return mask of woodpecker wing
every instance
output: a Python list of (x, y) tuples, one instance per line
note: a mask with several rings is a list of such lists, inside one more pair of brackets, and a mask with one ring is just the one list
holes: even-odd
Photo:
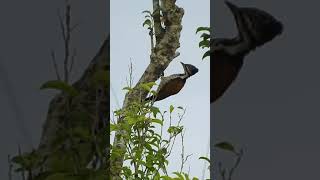
[[(157, 93), (155, 101), (158, 101), (166, 98), (172, 95), (174, 95), (178, 93), (183, 87), (186, 81), (185, 75), (181, 74), (174, 74), (176, 75), (171, 75), (167, 77), (163, 77), (162, 76), (161, 81), (157, 90)], [(145, 100), (150, 100), (154, 98), (153, 96), (150, 97)]]
[(211, 87), (211, 102), (214, 102), (223, 95), (236, 78), (243, 64), (243, 61), (241, 57), (231, 57), (225, 54), (217, 52), (214, 57), (216, 59), (212, 61), (211, 66), (211, 82), (212, 80)]

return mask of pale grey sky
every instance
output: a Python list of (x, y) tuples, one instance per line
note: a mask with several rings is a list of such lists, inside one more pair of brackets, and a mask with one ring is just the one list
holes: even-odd
[[(207, 154), (210, 132), (210, 109), (209, 96), (210, 84), (209, 69), (210, 71), (209, 59), (201, 60), (203, 50), (198, 48), (199, 36), (195, 34), (196, 28), (200, 26), (209, 26), (210, 22), (210, 11), (209, 0), (192, 1), (181, 1), (177, 0), (177, 4), (185, 9), (185, 13), (183, 20), (183, 28), (181, 36), (181, 47), (177, 50), (182, 54), (171, 63), (165, 72), (165, 75), (184, 72), (179, 62), (182, 62), (195, 65), (200, 70), (197, 74), (189, 79), (181, 92), (176, 95), (154, 104), (164, 110), (168, 110), (170, 105), (187, 107), (187, 111), (183, 123), (186, 129), (185, 140), (185, 146), (186, 154), (193, 154), (186, 165), (185, 171), (187, 172), (190, 165), (190, 174), (201, 178), (203, 166), (203, 161), (197, 159), (201, 156), (205, 156)], [(141, 26), (144, 20), (144, 16), (141, 12), (144, 10), (151, 10), (152, 6), (152, 1), (111, 0), (111, 22), (110, 26), (111, 36), (111, 84), (113, 91), (111, 94), (111, 110), (118, 109), (117, 100), (122, 105), (125, 93), (122, 88), (126, 86), (126, 78), (128, 75), (128, 68), (131, 58), (134, 68), (134, 83), (136, 83), (149, 63), (150, 45), (150, 41), (147, 29)], [(178, 171), (180, 167), (180, 144), (178, 143), (170, 160), (169, 171)]]

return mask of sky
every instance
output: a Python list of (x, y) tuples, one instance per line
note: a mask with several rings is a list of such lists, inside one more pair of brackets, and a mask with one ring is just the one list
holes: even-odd
[[(63, 1), (19, 0), (2, 0), (0, 3), (0, 20), (2, 24), (0, 31), (0, 112), (1, 116), (0, 137), (0, 141), (2, 146), (0, 150), (0, 179), (8, 179), (8, 171), (7, 154), (13, 156), (17, 154), (19, 144), (23, 152), (30, 150), (30, 146), (37, 147), (39, 142), (43, 124), (45, 121), (49, 103), (52, 98), (58, 92), (54, 91), (41, 91), (39, 88), (44, 82), (55, 79), (55, 75), (52, 64), (50, 54), (51, 49), (56, 50), (58, 63), (61, 63), (62, 48), (61, 33), (57, 16), (57, 10), (63, 7)], [(73, 6), (73, 22), (79, 23), (78, 30), (74, 32), (73, 45), (77, 48), (78, 56), (77, 56), (72, 77), (73, 80), (78, 79), (93, 57), (98, 51), (107, 35), (108, 25), (108, 8), (105, 1), (101, 0), (92, 0), (90, 1), (74, 1)]]
[[(186, 127), (185, 142), (185, 146), (186, 154), (193, 154), (189, 159), (185, 167), (186, 173), (190, 167), (190, 174), (201, 178), (204, 165), (202, 160), (197, 160), (201, 156), (206, 156), (208, 149), (210, 133), (210, 108), (209, 99), (210, 95), (209, 59), (201, 60), (202, 55), (204, 51), (198, 48), (199, 36), (195, 34), (196, 28), (200, 26), (209, 26), (210, 18), (209, 0), (203, 0), (195, 2), (178, 0), (177, 4), (186, 10), (182, 22), (183, 28), (180, 41), (181, 46), (178, 50), (181, 54), (178, 58), (174, 59), (165, 72), (165, 76), (178, 73), (182, 73), (184, 71), (179, 61), (186, 63), (195, 65), (199, 70), (197, 74), (188, 79), (183, 89), (176, 95), (155, 104), (163, 111), (168, 109), (171, 104), (176, 107), (181, 106), (185, 107), (187, 110), (182, 123)], [(111, 17), (110, 21), (111, 29), (111, 85), (112, 89), (111, 94), (111, 110), (115, 110), (122, 106), (125, 93), (122, 88), (127, 86), (126, 79), (129, 73), (128, 69), (131, 60), (133, 66), (134, 84), (138, 81), (140, 77), (149, 63), (150, 47), (150, 41), (147, 29), (142, 27), (144, 16), (141, 11), (152, 9), (152, 1), (111, 0)], [(169, 159), (170, 163), (169, 167), (169, 171), (177, 171), (180, 167), (180, 152), (181, 146), (178, 142), (173, 154)]]
[[(319, 157), (320, 145), (319, 141), (320, 133), (319, 129), (320, 125), (319, 120), (320, 85), (319, 80), (320, 75), (319, 46), (319, 33), (320, 27), (318, 22), (320, 2), (315, 0), (297, 1), (262, 0), (258, 1), (242, 0), (232, 0), (236, 5), (255, 7), (265, 10), (270, 13), (282, 22), (284, 26), (283, 34), (267, 44), (251, 53), (245, 60), (244, 65), (236, 81), (219, 101), (211, 106), (211, 118), (214, 140), (216, 141), (227, 140), (239, 147), (245, 148), (245, 153), (242, 161), (233, 179), (242, 180), (258, 179), (263, 180), (284, 180), (319, 179)], [(232, 15), (225, 5), (223, 0), (214, 0), (212, 11), (213, 17), (211, 21), (214, 31), (214, 35), (218, 37), (231, 37), (236, 34), (236, 28)], [(216, 161), (230, 162), (231, 155), (219, 152), (215, 152)]]

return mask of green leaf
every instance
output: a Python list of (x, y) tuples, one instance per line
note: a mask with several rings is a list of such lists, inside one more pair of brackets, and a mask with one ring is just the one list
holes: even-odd
[(129, 87), (124, 87), (122, 90), (132, 91), (134, 89)]
[(143, 28), (146, 24), (149, 28), (150, 27), (152, 26), (152, 23), (150, 19), (146, 19), (143, 24)]
[(168, 176), (161, 176), (160, 178), (164, 180), (172, 180), (174, 179)]
[(46, 89), (53, 89), (60, 90), (68, 94), (73, 97), (77, 96), (79, 93), (74, 87), (70, 85), (63, 81), (57, 80), (51, 80), (53, 81), (49, 81), (43, 84), (40, 88), (41, 90)]
[(167, 132), (171, 134), (176, 135), (182, 132), (183, 128), (183, 126), (170, 126), (167, 131)]
[(202, 58), (202, 60), (206, 58), (206, 57), (210, 57), (210, 53), (211, 55), (210, 50), (206, 51), (208, 52), (205, 52)]
[(210, 39), (210, 34), (204, 33), (200, 36), (200, 37), (204, 39), (205, 40)]
[(201, 31), (206, 31), (210, 32), (210, 27), (198, 27), (196, 31), (196, 34)]
[(171, 104), (170, 106), (170, 113), (172, 113), (174, 109), (174, 108)]
[(179, 179), (184, 180), (184, 179), (183, 175), (177, 172), (174, 172), (172, 173), (179, 177)]
[(142, 83), (138, 86), (145, 90), (149, 92), (152, 90), (150, 89), (154, 86), (153, 85), (157, 84), (154, 82), (150, 82), (146, 83)]
[(210, 163), (210, 159), (206, 157), (203, 157), (203, 156), (198, 159), (201, 159), (205, 160)]
[(205, 47), (209, 48), (210, 46), (210, 41), (206, 40), (204, 40), (199, 43), (199, 47), (205, 48)]
[(179, 109), (183, 109), (181, 110), (185, 109), (181, 106), (176, 107)]
[(14, 157), (13, 157), (11, 161), (17, 164), (23, 164), (24, 160), (23, 156), (16, 156)]
[(160, 111), (158, 107), (157, 107), (151, 106), (153, 107), (150, 107), (151, 112), (153, 113), (153, 117), (156, 118), (156, 116), (159, 112), (160, 114)]
[(187, 173), (183, 173), (185, 178), (185, 180), (190, 180), (190, 178), (188, 174)]
[(141, 13), (146, 13), (150, 15), (152, 15), (152, 14), (149, 10), (145, 10)]
[(219, 148), (223, 150), (232, 151), (230, 152), (235, 152), (235, 149), (233, 145), (227, 142), (221, 142), (216, 144), (215, 143), (215, 147)]
[(118, 129), (118, 126), (114, 124), (110, 123), (110, 132), (115, 131)]
[(152, 91), (151, 90), (151, 88), (145, 84), (140, 84), (139, 87), (147, 91), (148, 92)]
[(159, 119), (152, 119), (152, 122), (159, 124), (162, 126), (163, 126), (163, 121)]
[(156, 91), (152, 90), (151, 89), (150, 93), (155, 96), (157, 93)]
[(148, 86), (151, 88), (155, 85), (157, 84), (154, 82), (149, 82), (144, 84)]
[(153, 152), (152, 146), (150, 144), (146, 143), (145, 146), (145, 148), (152, 152)]

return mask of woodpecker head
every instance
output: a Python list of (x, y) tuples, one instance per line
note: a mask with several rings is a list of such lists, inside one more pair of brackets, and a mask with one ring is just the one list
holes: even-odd
[(255, 8), (240, 8), (228, 1), (225, 1), (226, 4), (231, 11), (235, 19), (240, 36), (249, 36), (252, 42), (254, 48), (262, 45), (267, 42), (272, 40), (276, 36), (281, 34), (283, 30), (283, 26), (281, 22), (276, 19), (268, 13), (262, 10)]
[(184, 69), (184, 71), (187, 76), (188, 77), (189, 77), (197, 73), (198, 72), (198, 68), (197, 68), (194, 66), (190, 64), (185, 64), (181, 62), (180, 62), (182, 65)]

